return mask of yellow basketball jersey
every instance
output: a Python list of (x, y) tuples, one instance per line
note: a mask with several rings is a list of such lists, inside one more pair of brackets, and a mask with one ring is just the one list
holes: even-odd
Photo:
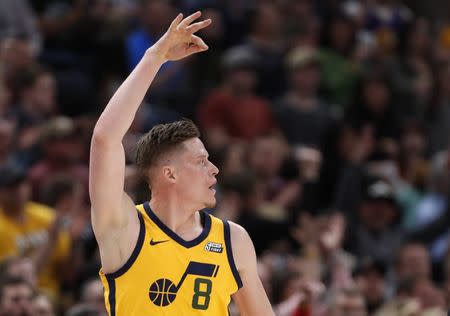
[(105, 274), (100, 270), (100, 276), (104, 286), (105, 303), (110, 316), (174, 315), (206, 315), (223, 316), (228, 315), (228, 306), (231, 296), (243, 285), (235, 266), (231, 249), (229, 224), (204, 212), (200, 212), (203, 225), (203, 231), (198, 237), (190, 241), (185, 241), (160, 221), (150, 208), (148, 202), (137, 206), (140, 223), (140, 231), (138, 241), (130, 258), (123, 267), (114, 273)]

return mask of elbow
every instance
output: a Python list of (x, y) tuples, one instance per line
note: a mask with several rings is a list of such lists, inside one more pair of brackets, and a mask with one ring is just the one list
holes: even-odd
[(101, 128), (97, 128), (99, 127), (97, 125), (94, 129), (91, 140), (92, 144), (98, 144), (96, 145), (105, 144), (108, 140), (108, 136), (107, 131)]
[(122, 138), (121, 137), (117, 137), (114, 132), (107, 128), (106, 127), (97, 125), (94, 129), (91, 140), (91, 144), (97, 146), (105, 146), (117, 144), (122, 142)]

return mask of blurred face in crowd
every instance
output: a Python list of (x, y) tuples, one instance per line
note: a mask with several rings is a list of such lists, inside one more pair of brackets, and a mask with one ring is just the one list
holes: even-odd
[(334, 48), (337, 52), (346, 54), (351, 46), (353, 38), (353, 27), (350, 21), (346, 21), (343, 19), (337, 19), (330, 28), (330, 40), (333, 50)]
[(362, 295), (354, 290), (346, 291), (348, 290), (341, 290), (336, 293), (335, 302), (335, 306), (333, 306), (330, 315), (335, 316), (367, 316), (364, 299)]
[(271, 38), (275, 38), (279, 36), (281, 31), (282, 22), (280, 13), (278, 7), (274, 4), (266, 2), (260, 5), (259, 5), (256, 12), (257, 16), (254, 22), (253, 30), (257, 35), (266, 37)]
[(310, 63), (312, 64), (305, 65), (292, 70), (291, 75), (291, 86), (294, 90), (304, 95), (311, 96), (315, 96), (320, 86), (321, 79), (321, 75), (320, 70), (318, 65), (314, 63)]
[(364, 297), (369, 310), (373, 310), (379, 307), (383, 302), (385, 297), (386, 289), (386, 283), (383, 276), (379, 272), (374, 269), (370, 269), (359, 276), (357, 276), (355, 280), (359, 290), (360, 290)]
[(17, 71), (24, 68), (26, 66), (31, 64), (32, 60), (32, 51), (30, 43), (26, 40), (9, 38), (4, 40), (0, 44), (0, 62), (10, 69), (12, 71)]
[(247, 68), (235, 68), (237, 69), (232, 69), (228, 71), (227, 80), (230, 84), (233, 90), (237, 95), (246, 94), (253, 92), (257, 82), (257, 78), (256, 74), (253, 69)]
[(377, 114), (383, 114), (389, 105), (390, 99), (390, 92), (388, 88), (385, 83), (380, 80), (372, 80), (365, 83), (364, 87), (363, 92), (364, 101), (367, 107), (372, 113)]
[(25, 203), (29, 200), (31, 192), (30, 185), (25, 181), (6, 187), (0, 188), (0, 203), (5, 211), (17, 211), (22, 210)]
[(400, 250), (397, 264), (396, 269), (397, 279), (402, 280), (407, 278), (416, 277), (422, 277), (426, 278), (430, 277), (431, 273), (431, 263), (429, 255), (427, 249), (423, 245), (419, 244), (410, 244), (405, 246)]
[(32, 290), (27, 284), (23, 283), (24, 284), (12, 284), (7, 286), (3, 288), (0, 299), (0, 316), (32, 316), (32, 305), (31, 301), (32, 297)]
[(363, 201), (360, 207), (359, 211), (359, 215), (361, 223), (368, 229), (372, 231), (381, 231), (388, 228), (394, 223), (397, 213), (396, 207), (394, 206), (392, 202), (379, 199), (381, 200), (371, 200)]
[(27, 101), (32, 103), (35, 110), (44, 116), (53, 113), (55, 109), (56, 101), (56, 85), (55, 80), (52, 74), (48, 72), (44, 72), (37, 77), (36, 80), (32, 86), (24, 92), (25, 97)]
[(31, 259), (27, 257), (21, 257), (23, 258), (18, 258), (11, 263), (8, 267), (6, 271), (6, 275), (24, 278), (33, 288), (36, 288), (37, 280), (36, 269)]
[(248, 160), (249, 168), (259, 176), (264, 178), (276, 176), (278, 173), (284, 156), (283, 151), (283, 146), (281, 142), (277, 137), (273, 136), (267, 137), (261, 137), (255, 140), (248, 153)]
[(406, 131), (402, 134), (401, 141), (401, 145), (403, 152), (409, 156), (416, 157), (423, 157), (425, 153), (426, 149), (426, 138), (423, 132), (419, 130), (411, 129)]
[(50, 301), (46, 296), (42, 295), (39, 295), (34, 298), (32, 303), (33, 307), (33, 312), (34, 312), (33, 316), (55, 316), (55, 314), (54, 309)]

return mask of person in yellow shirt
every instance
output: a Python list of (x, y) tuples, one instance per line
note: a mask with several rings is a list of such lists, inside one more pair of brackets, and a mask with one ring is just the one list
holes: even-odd
[(5, 166), (0, 168), (0, 261), (12, 256), (19, 256), (28, 257), (32, 259), (39, 276), (38, 287), (54, 297), (58, 295), (59, 288), (58, 269), (68, 259), (70, 251), (70, 237), (65, 229), (66, 223), (65, 216), (56, 216), (54, 209), (29, 201), (30, 189), (25, 172), (15, 167)]

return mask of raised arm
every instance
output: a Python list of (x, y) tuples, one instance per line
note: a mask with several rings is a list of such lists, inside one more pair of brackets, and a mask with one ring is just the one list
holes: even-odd
[[(132, 201), (124, 192), (125, 155), (122, 140), (133, 120), (139, 106), (156, 74), (163, 63), (170, 60), (177, 60), (198, 52), (204, 51), (208, 48), (204, 42), (193, 33), (210, 24), (211, 20), (190, 24), (195, 20), (200, 17), (201, 13), (197, 12), (184, 19), (180, 13), (172, 22), (168, 30), (157, 43), (148, 49), (142, 59), (112, 97), (100, 117), (95, 127), (92, 139), (90, 158), (90, 174), (89, 189), (92, 206), (92, 220), (94, 229), (101, 251), (108, 248), (107, 244), (113, 243), (112, 239), (119, 240), (123, 237), (126, 239), (134, 229), (139, 227), (137, 216)], [(107, 261), (115, 261), (113, 258)]]
[(257, 271), (257, 262), (255, 250), (252, 242), (247, 232), (240, 226), (234, 223), (230, 222), (230, 230), (233, 256), (240, 276), (243, 284), (243, 286), (232, 296), (238, 306), (241, 316), (275, 316)]

